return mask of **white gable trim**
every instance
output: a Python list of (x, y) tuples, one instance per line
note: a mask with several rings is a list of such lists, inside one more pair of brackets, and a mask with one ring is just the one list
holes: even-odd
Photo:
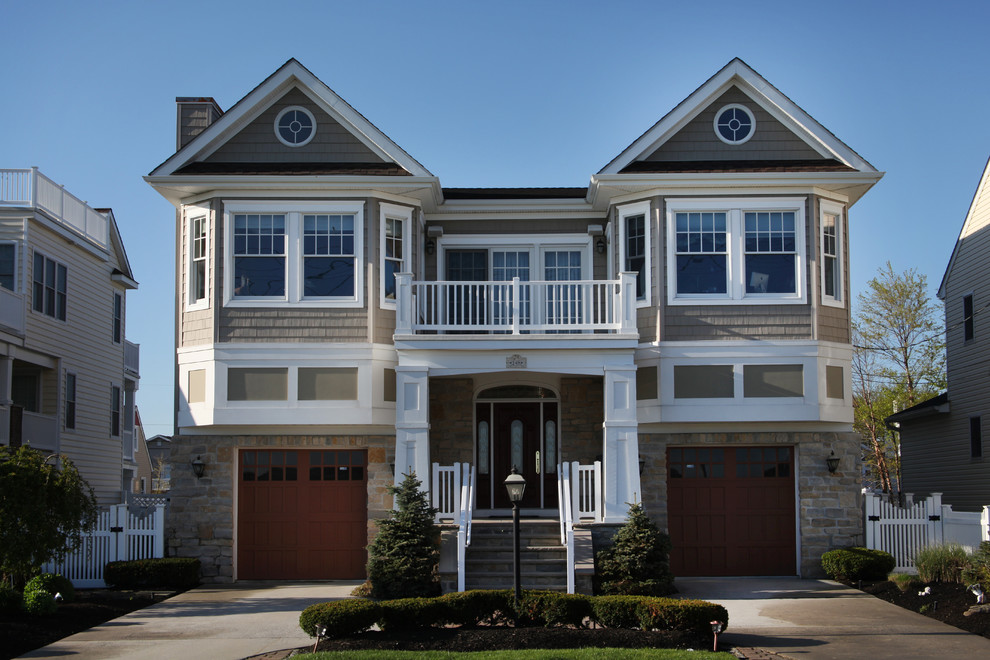
[(974, 195), (962, 226), (958, 236), (937, 293), (937, 297), (941, 300), (945, 301), (947, 281), (955, 261), (961, 241), (966, 234), (977, 207), (984, 195), (990, 194), (990, 160), (989, 158), (982, 176)]
[(385, 160), (396, 163), (415, 176), (432, 176), (432, 174), (297, 61), (292, 59), (238, 102), (215, 122), (152, 172), (150, 176), (167, 176), (186, 165), (209, 156), (222, 146), (227, 140), (268, 108), (270, 104), (295, 87), (299, 89), (333, 118), (351, 130), (352, 134), (370, 149)]
[(670, 112), (602, 169), (598, 174), (616, 174), (640, 157), (652, 153), (708, 106), (731, 86), (735, 85), (755, 102), (779, 121), (793, 130), (795, 134), (824, 157), (832, 157), (862, 172), (877, 172), (875, 168), (846, 145), (741, 60), (735, 58)]

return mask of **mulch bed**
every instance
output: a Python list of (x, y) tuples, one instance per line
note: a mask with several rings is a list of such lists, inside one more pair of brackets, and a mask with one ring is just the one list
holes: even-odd
[(990, 613), (979, 613), (968, 616), (963, 615), (967, 610), (976, 604), (976, 598), (964, 585), (955, 583), (936, 583), (929, 585), (932, 594), (925, 596), (918, 595), (921, 589), (916, 588), (903, 592), (892, 582), (886, 581), (869, 584), (855, 585), (865, 592), (883, 600), (943, 622), (947, 624), (975, 634), (990, 638)]
[(31, 650), (47, 645), (65, 637), (88, 629), (104, 622), (161, 601), (171, 594), (104, 589), (78, 590), (76, 600), (71, 603), (61, 603), (56, 614), (48, 616), (34, 616), (23, 613), (5, 614), (0, 612), (0, 660), (14, 658)]

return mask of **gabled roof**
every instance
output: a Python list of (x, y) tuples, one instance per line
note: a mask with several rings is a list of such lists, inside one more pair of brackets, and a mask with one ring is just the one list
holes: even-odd
[(117, 258), (118, 268), (114, 269), (112, 276), (114, 280), (122, 282), (127, 289), (138, 289), (138, 284), (134, 277), (114, 215), (111, 208), (95, 209), (107, 217), (109, 226), (110, 247), (114, 252)]
[[(731, 87), (736, 87), (791, 131), (822, 157), (824, 166), (833, 161), (836, 168), (827, 171), (851, 171), (877, 173), (874, 167), (831, 133), (739, 58), (735, 58), (677, 106), (603, 168), (598, 174), (606, 175), (637, 171), (636, 163), (653, 153)], [(726, 171), (723, 163), (717, 171)], [(805, 162), (798, 167), (808, 167)], [(799, 169), (786, 171), (809, 171)]]
[(975, 192), (965, 219), (961, 228), (948, 263), (937, 293), (938, 298), (944, 301), (946, 294), (946, 287), (948, 278), (953, 266), (960, 246), (964, 237), (968, 235), (971, 224), (974, 220), (975, 212), (978, 205), (986, 194), (990, 194), (990, 160), (988, 160), (981, 178)]
[(301, 64), (292, 58), (175, 154), (151, 172), (149, 176), (166, 176), (175, 174), (207, 157), (292, 88), (298, 88), (324, 111), (336, 120), (369, 149), (387, 162), (394, 163), (414, 176), (429, 177), (433, 175)]

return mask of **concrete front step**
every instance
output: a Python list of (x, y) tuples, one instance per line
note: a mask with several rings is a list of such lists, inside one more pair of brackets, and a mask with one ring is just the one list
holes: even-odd
[[(466, 556), (466, 588), (503, 589), (513, 589), (513, 533), (511, 520), (477, 521), (472, 525), (472, 540)], [(520, 562), (522, 571), (521, 580), (522, 587), (528, 589), (545, 589), (566, 591), (566, 549), (560, 544), (559, 523), (552, 521), (535, 521), (527, 520), (520, 523)]]

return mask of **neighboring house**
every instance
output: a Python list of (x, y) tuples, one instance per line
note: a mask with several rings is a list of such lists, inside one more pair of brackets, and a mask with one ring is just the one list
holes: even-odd
[(101, 504), (120, 503), (135, 474), (134, 399), (139, 377), (139, 347), (125, 339), (127, 290), (137, 289), (111, 209), (93, 209), (34, 169), (0, 169), (0, 445), (29, 445), (36, 450), (66, 454), (93, 488)]
[(990, 502), (990, 463), (985, 460), (984, 430), (990, 422), (990, 340), (990, 325), (987, 321), (986, 310), (990, 301), (990, 163), (988, 163), (978, 186), (949, 261), (937, 294), (945, 305), (947, 392), (889, 417), (887, 421), (900, 429), (902, 490), (919, 496), (941, 491), (943, 503), (952, 505), (956, 511), (979, 511)]
[[(559, 462), (602, 463), (594, 526), (608, 532), (625, 519), (628, 503), (639, 501), (672, 536), (677, 575), (818, 575), (822, 551), (860, 541), (859, 439), (852, 429), (848, 210), (883, 175), (739, 59), (724, 67), (580, 188), (449, 188), (299, 63), (292, 59), (224, 113), (212, 98), (178, 98), (178, 150), (145, 179), (177, 208), (177, 434), (172, 441), (172, 519), (179, 554), (200, 557), (207, 580), (362, 578), (367, 540), (392, 504), (386, 488), (412, 471), (433, 491), (431, 464), (471, 463), (478, 471), (475, 517), (505, 516), (509, 507), (503, 481), (515, 464), (528, 482), (523, 513), (557, 519)], [(825, 460), (833, 451), (842, 464), (830, 475)], [(193, 477), (191, 462), (203, 462), (203, 478)]]
[(139, 410), (135, 408), (134, 415), (134, 430), (136, 472), (130, 487), (130, 492), (134, 494), (147, 494), (151, 492), (153, 481), (153, 475), (152, 460), (141, 420)]
[(170, 490), (171, 468), (170, 457), (171, 437), (159, 434), (147, 440), (147, 445), (150, 457), (152, 476), (151, 493), (164, 493)]

